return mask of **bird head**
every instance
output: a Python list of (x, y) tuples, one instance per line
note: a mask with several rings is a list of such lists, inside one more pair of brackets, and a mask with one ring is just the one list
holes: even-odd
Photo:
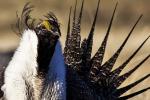
[[(30, 14), (34, 7), (28, 3), (26, 3), (22, 11), (21, 15), (20, 17), (17, 12), (17, 21), (14, 25), (13, 23), (12, 27), (13, 31), (19, 35), (23, 36), (24, 30), (33, 30), (36, 35), (38, 41), (37, 46), (37, 58), (38, 68), (38, 72), (47, 73), (48, 69), (48, 66), (51, 61), (51, 59), (55, 51), (55, 47), (60, 36), (61, 36), (60, 27), (59, 21), (57, 19), (55, 15), (51, 12), (47, 13), (40, 21), (39, 19), (37, 24), (37, 19), (33, 18)], [(27, 42), (29, 42), (28, 40)]]
[[(60, 26), (57, 19), (53, 13), (48, 13), (46, 17), (46, 19), (42, 20), (37, 24), (34, 23), (35, 20), (30, 16), (30, 12), (32, 11), (32, 6), (30, 6), (28, 2), (24, 7), (20, 17), (17, 13), (17, 20), (16, 24), (12, 25), (15, 27), (12, 27), (15, 32), (21, 36), (20, 44), (15, 52), (15, 53), (11, 60), (9, 66), (8, 64), (7, 69), (5, 72), (3, 90), (5, 95), (4, 94), (4, 98), (7, 100), (11, 100), (15, 98), (19, 98), (21, 100), (20, 98), (24, 99), (25, 98), (34, 98), (34, 94), (36, 99), (37, 98), (44, 92), (42, 92), (44, 88), (43, 83), (42, 83), (44, 79), (46, 79), (50, 68), (49, 65), (51, 62), (53, 55), (58, 51), (56, 47), (59, 42), (59, 37), (61, 36), (60, 27)], [(22, 80), (26, 81), (24, 83), (26, 84), (18, 84), (17, 82), (17, 85), (14, 83), (15, 86), (12, 86), (13, 82), (14, 82), (12, 77), (16, 78), (16, 76), (19, 76), (18, 80), (22, 82)], [(16, 87), (19, 87), (21, 92), (17, 92), (13, 91), (13, 89), (17, 91)], [(11, 76), (10, 73), (15, 73), (14, 76)], [(30, 90), (39, 90), (37, 91), (31, 91), (30, 93)], [(17, 93), (22, 95), (18, 97)], [(10, 80), (12, 79), (11, 83), (9, 83), (9, 79)], [(15, 89), (9, 88), (10, 87), (8, 86), (11, 86)], [(13, 71), (12, 71), (11, 67), (12, 65), (13, 67)], [(5, 76), (9, 75), (6, 78)], [(14, 92), (9, 92), (12, 91)], [(9, 99), (6, 98), (11, 98)]]
[(60, 28), (60, 26), (55, 16), (51, 14), (47, 14), (49, 15), (46, 20), (42, 20), (35, 28), (36, 29), (34, 29), (40, 41), (44, 42), (42, 43), (46, 43), (50, 42), (50, 46), (54, 46), (55, 43), (61, 35)]
[(60, 28), (60, 26), (57, 19), (53, 13), (48, 13), (45, 20), (42, 20), (39, 24), (38, 23), (34, 29), (35, 32), (38, 38), (38, 56), (37, 61), (39, 65), (39, 71), (43, 73), (43, 72), (45, 73), (46, 72), (47, 74), (48, 69), (49, 61), (51, 61), (51, 59), (55, 50), (55, 47), (58, 40), (61, 35)]

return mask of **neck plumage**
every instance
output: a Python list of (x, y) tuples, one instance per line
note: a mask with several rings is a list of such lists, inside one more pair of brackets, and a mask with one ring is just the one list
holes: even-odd
[(34, 85), (34, 78), (37, 74), (37, 60), (36, 62), (37, 56), (37, 51), (38, 39), (35, 32), (31, 30), (25, 30), (24, 32), (19, 46), (15, 52), (15, 53), (12, 59), (7, 67), (5, 71), (4, 82), (4, 84), (2, 88), (3, 89), (6, 100), (27, 100), (28, 98), (27, 94), (28, 88), (32, 85)]
[[(45, 99), (47, 100), (51, 99), (52, 100), (66, 100), (66, 81), (65, 77), (66, 71), (65, 66), (64, 59), (61, 46), (60, 41), (58, 40), (56, 45), (54, 54), (53, 54), (49, 67), (48, 76), (48, 80), (47, 84), (48, 83), (44, 93), (44, 96), (42, 97), (47, 97), (45, 96), (49, 97)], [(49, 98), (50, 97), (52, 98)]]
[[(38, 38), (35, 32), (31, 30), (25, 30), (24, 32), (19, 46), (15, 52), (15, 53), (12, 59), (7, 67), (5, 71), (4, 82), (2, 89), (4, 92), (6, 100), (27, 100), (32, 98), (34, 100), (50, 100), (48, 99), (59, 100), (57, 99), (65, 100), (66, 98), (66, 92), (65, 73), (65, 66), (62, 52), (61, 45), (58, 39), (58, 41), (57, 41), (53, 56), (49, 65), (47, 77), (42, 79), (37, 77), (38, 75), (38, 64), (37, 60), (38, 54), (38, 42), (39, 44)], [(41, 97), (42, 95), (42, 99), (40, 99)], [(47, 84), (47, 85), (45, 84), (46, 82)]]

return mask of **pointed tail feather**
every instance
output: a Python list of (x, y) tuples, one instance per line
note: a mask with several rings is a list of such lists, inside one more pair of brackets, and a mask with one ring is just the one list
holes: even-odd
[[(99, 9), (100, 1), (100, 0), (98, 2), (97, 8), (94, 19), (91, 29), (89, 35), (87, 39), (87, 49), (86, 53), (87, 55), (87, 59), (92, 59), (91, 58), (92, 49), (93, 41), (93, 37), (96, 23)], [(88, 60), (88, 61), (89, 61), (90, 60)]]
[(80, 37), (80, 27), (82, 15), (83, 8), (84, 0), (83, 0), (80, 13), (78, 19), (76, 23), (76, 12), (77, 0), (76, 1), (74, 12), (73, 24), (72, 35), (71, 33), (72, 37), (71, 41), (72, 45), (72, 48), (77, 48), (73, 51), (77, 51), (75, 50), (80, 48), (81, 35)]
[(76, 18), (76, 12), (77, 0), (76, 2), (74, 10), (74, 14), (73, 21), (72, 31), (70, 35), (70, 39), (69, 43), (70, 45), (67, 51), (68, 53), (65, 58), (66, 58), (66, 63), (71, 66), (75, 68), (77, 68), (77, 70), (80, 70), (82, 60), (81, 57), (81, 52), (80, 43), (81, 39), (80, 32), (81, 21), (83, 8), (84, 0), (83, 0), (80, 13), (77, 21)]
[(70, 39), (70, 20), (72, 7), (70, 8), (69, 17), (68, 24), (67, 33), (65, 45), (67, 48), (68, 44), (68, 43)]
[(146, 58), (145, 56), (145, 60), (144, 58), (138, 65), (135, 65), (137, 66), (133, 68), (133, 69), (126, 73), (120, 76), (116, 79), (113, 81), (113, 85), (116, 87), (119, 87), (127, 78), (141, 66), (150, 56), (149, 54)]
[[(79, 15), (76, 20), (76, 12), (77, 0), (75, 6), (71, 34), (70, 31), (70, 18), (69, 16), (68, 26), (68, 30), (67, 34), (68, 34), (67, 38), (69, 41), (69, 34), (70, 36), (70, 41), (67, 43), (71, 46), (70, 47), (66, 44), (67, 49), (67, 53), (65, 56), (65, 61), (67, 61), (70, 63), (66, 63), (71, 70), (78, 75), (78, 78), (69, 78), (73, 76), (71, 74), (67, 74), (68, 79), (73, 79), (72, 84), (80, 81), (77, 80), (80, 79), (86, 84), (79, 84), (78, 83), (79, 87), (73, 87), (69, 88), (70, 94), (74, 96), (75, 99), (74, 93), (83, 94), (76, 97), (79, 98), (83, 99), (82, 96), (87, 97), (85, 98), (89, 99), (89, 97), (95, 97), (101, 99), (107, 100), (111, 98), (111, 99), (115, 100), (118, 99), (122, 100), (123, 99), (127, 99), (144, 92), (145, 91), (149, 89), (149, 88), (144, 89), (126, 96), (120, 97), (121, 95), (130, 89), (144, 80), (150, 76), (150, 75), (148, 75), (133, 83), (125, 87), (118, 89), (119, 86), (135, 71), (148, 59), (150, 55), (149, 55), (132, 69), (123, 75), (119, 76), (120, 73), (123, 69), (132, 59), (138, 52), (143, 46), (150, 36), (144, 41), (128, 59), (119, 67), (115, 70), (111, 71), (118, 57), (132, 34), (134, 29), (142, 17), (142, 15), (140, 16), (134, 25), (121, 45), (109, 60), (107, 61), (102, 65), (103, 58), (104, 56), (107, 43), (112, 25), (117, 7), (118, 3), (116, 3), (108, 28), (108, 29), (100, 47), (92, 59), (91, 58), (92, 48), (93, 42), (93, 38), (98, 12), (100, 1), (101, 0), (98, 0), (98, 2), (97, 9), (95, 14), (93, 23), (89, 34), (88, 37), (83, 40), (80, 47), (81, 37), (80, 33), (81, 29), (81, 21), (83, 8), (84, 0), (82, 2), (82, 3)], [(85, 92), (87, 87), (89, 87), (89, 92)], [(91, 91), (95, 93), (93, 94), (88, 95)], [(73, 90), (70, 88), (74, 88), (74, 90), (71, 94), (70, 92)], [(80, 89), (79, 90), (80, 87), (84, 87)]]
[[(83, 40), (81, 49), (83, 50), (83, 55), (82, 56), (84, 66), (83, 64), (84, 67), (85, 65), (85, 68), (86, 66), (85, 71), (88, 70), (89, 72), (90, 67), (90, 63), (92, 51), (93, 39), (94, 31), (96, 23), (98, 12), (99, 8), (100, 0), (98, 2), (97, 8), (94, 19), (90, 32), (88, 37), (87, 40)], [(84, 45), (86, 46), (83, 46)]]
[(126, 100), (136, 96), (145, 92), (149, 90), (150, 90), (150, 87), (143, 89), (134, 93), (121, 97), (116, 100)]
[(84, 0), (82, 2), (82, 3), (79, 16), (78, 19), (78, 24), (77, 22), (79, 28), (81, 24), (82, 13), (83, 13)]
[(125, 62), (116, 69), (110, 73), (109, 78), (110, 76), (113, 80), (116, 76), (117, 78), (121, 72), (124, 68), (132, 59), (138, 52), (143, 46), (149, 38), (150, 36), (148, 36), (143, 42), (136, 50)]
[[(137, 85), (138, 84), (142, 82), (146, 79), (150, 77), (150, 74), (147, 75), (133, 83), (129, 85), (119, 89), (115, 92), (114, 93), (115, 96), (119, 96), (126, 92), (130, 89)], [(141, 91), (141, 93), (142, 93), (142, 92)]]
[[(70, 46), (69, 47), (70, 41), (70, 23), (71, 13), (72, 7), (70, 7), (69, 17), (68, 21), (68, 25), (66, 38), (64, 52), (64, 56), (67, 56), (68, 54), (68, 50)], [(65, 59), (66, 59), (66, 58), (65, 57)]]
[(102, 42), (101, 46), (96, 53), (92, 59), (92, 66), (90, 74), (92, 76), (94, 76), (98, 74), (99, 71), (100, 73), (99, 68), (101, 66), (103, 59), (105, 51), (106, 46), (108, 39), (108, 38), (112, 24), (117, 7), (118, 3), (117, 1), (112, 17), (109, 25), (109, 26), (104, 39)]
[(80, 46), (81, 36), (80, 37), (81, 25), (82, 14), (83, 12), (84, 0), (82, 2), (82, 3), (79, 16), (78, 19), (76, 26), (76, 30), (77, 38), (77, 45)]
[(68, 25), (66, 38), (64, 52), (65, 60), (66, 64), (70, 64), (69, 60), (68, 59), (68, 58), (70, 54), (70, 50), (69, 52), (70, 48), (70, 43), (71, 39), (70, 28), (70, 22), (71, 16), (72, 6), (70, 9), (68, 21)]
[(87, 39), (86, 38), (84, 39), (83, 40), (81, 44), (81, 48), (84, 54), (86, 52), (87, 46)]
[[(87, 55), (86, 56), (87, 47), (87, 39), (86, 38), (84, 39), (83, 40), (81, 44), (82, 57), (82, 60), (83, 66), (81, 67), (86, 67), (87, 61), (86, 62), (87, 57), (86, 59)], [(85, 69), (87, 68), (83, 68)]]
[(70, 38), (68, 42), (69, 46), (66, 46), (66, 50), (65, 50), (67, 53), (65, 59), (66, 64), (68, 64), (70, 66), (75, 65), (73, 67), (76, 68), (76, 66), (79, 66), (75, 64), (79, 63), (80, 60), (81, 62), (80, 56), (81, 55), (79, 55), (81, 50), (80, 49), (80, 43), (79, 45), (80, 41), (80, 33), (79, 35), (77, 29), (76, 16), (76, 12), (77, 0), (76, 1), (74, 11), (73, 21), (72, 24), (73, 22), (72, 29), (72, 30), (70, 34)]
[[(76, 20), (76, 10), (77, 4), (77, 0), (76, 0), (75, 4), (74, 13), (73, 20), (73, 24), (72, 28), (75, 28)], [(73, 29), (72, 30), (73, 32)]]
[(111, 70), (112, 70), (112, 68), (114, 65), (116, 61), (122, 50), (127, 42), (129, 38), (133, 32), (133, 31), (138, 23), (142, 17), (144, 15), (141, 15), (136, 22), (133, 27), (124, 41), (120, 47), (110, 59), (102, 65), (101, 69), (105, 72), (106, 72), (107, 77), (109, 75)]

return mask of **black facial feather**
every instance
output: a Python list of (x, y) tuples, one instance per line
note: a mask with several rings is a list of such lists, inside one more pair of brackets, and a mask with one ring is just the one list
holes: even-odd
[[(46, 20), (41, 21), (41, 23), (38, 24), (35, 28), (36, 29), (34, 29), (37, 34), (39, 42), (38, 45), (38, 55), (37, 59), (38, 65), (39, 66), (38, 69), (38, 75), (43, 76), (45, 76), (48, 71), (49, 65), (49, 64), (54, 53), (56, 43), (57, 43), (58, 38), (59, 38), (61, 33), (60, 31), (60, 27), (58, 21), (56, 17), (53, 13), (49, 12), (45, 17), (46, 17)], [(45, 22), (49, 25), (46, 26), (43, 22)], [(48, 31), (47, 27), (51, 27)]]
[[(45, 16), (50, 24), (54, 26), (54, 29), (51, 30), (55, 31), (56, 30), (60, 33), (60, 23), (59, 23), (57, 18), (54, 13), (50, 12)], [(60, 35), (61, 35), (62, 34), (60, 34)]]
[(50, 35), (47, 36), (50, 38), (48, 38), (44, 36), (38, 35), (39, 40), (38, 47), (38, 55), (37, 59), (38, 65), (38, 71), (39, 75), (45, 75), (43, 74), (48, 72), (48, 67), (50, 66), (48, 66), (53, 55), (55, 48), (55, 46), (59, 37), (55, 36), (50, 34)]

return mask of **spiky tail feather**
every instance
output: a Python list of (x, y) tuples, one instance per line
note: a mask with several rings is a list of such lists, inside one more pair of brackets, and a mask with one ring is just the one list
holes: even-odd
[(117, 2), (110, 22), (110, 23), (104, 39), (100, 47), (92, 59), (91, 57), (93, 41), (93, 38), (95, 27), (98, 11), (100, 0), (98, 2), (97, 8), (91, 30), (88, 37), (81, 42), (80, 37), (81, 39), (80, 32), (80, 27), (82, 15), (83, 5), (84, 1), (82, 4), (81, 10), (77, 22), (76, 19), (76, 7), (77, 3), (76, 2), (75, 7), (73, 21), (73, 25), (71, 33), (70, 30), (70, 13), (69, 15), (69, 19), (67, 36), (66, 41), (65, 52), (64, 50), (65, 61), (68, 67), (67, 74), (67, 94), (68, 92), (67, 99), (70, 100), (74, 100), (78, 99), (87, 100), (116, 100), (116, 99), (120, 100), (129, 99), (150, 89), (150, 87), (141, 90), (131, 94), (124, 96), (121, 97), (121, 95), (130, 89), (146, 79), (150, 76), (149, 74), (146, 76), (137, 81), (122, 88), (118, 89), (119, 86), (135, 71), (149, 58), (149, 55), (131, 70), (121, 76), (118, 76), (125, 67), (132, 59), (138, 52), (149, 38), (149, 37), (145, 40), (129, 58), (121, 65), (116, 69), (112, 71), (112, 69), (117, 59), (128, 40), (133, 32), (133, 31), (138, 23), (142, 17), (142, 15), (140, 16), (125, 39), (122, 44), (114, 54), (111, 58), (102, 65), (102, 63), (104, 56), (105, 50), (110, 32), (110, 31), (117, 7), (118, 3)]

